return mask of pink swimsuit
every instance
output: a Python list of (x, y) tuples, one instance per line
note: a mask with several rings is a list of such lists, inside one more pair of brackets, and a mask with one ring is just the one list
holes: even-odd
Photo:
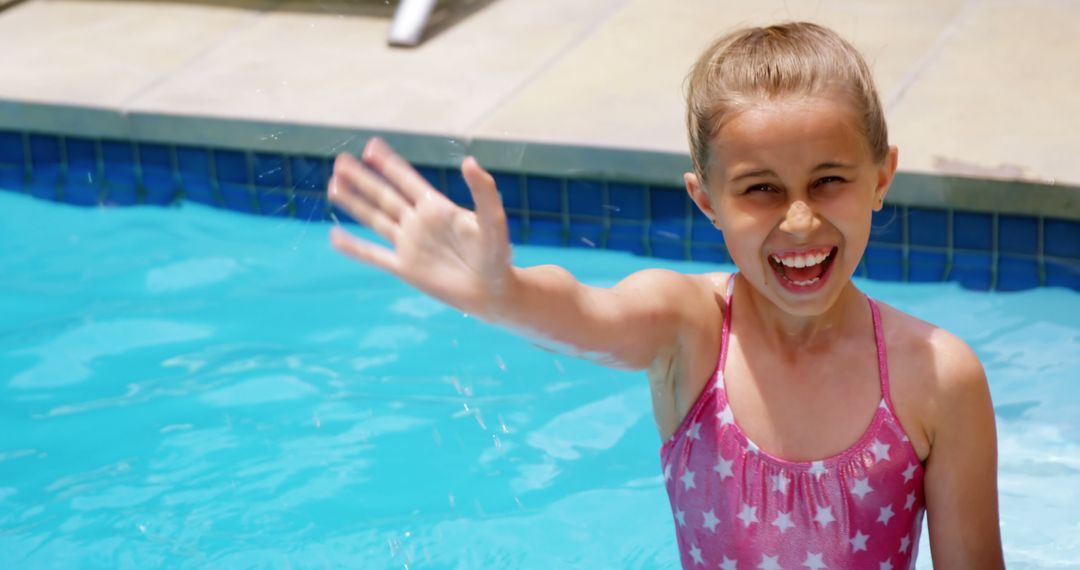
[(924, 468), (895, 414), (889, 394), (886, 353), (877, 304), (868, 298), (873, 316), (882, 399), (868, 428), (855, 444), (840, 454), (814, 462), (792, 462), (769, 455), (748, 439), (739, 426), (726, 397), (724, 374), (731, 320), (733, 275), (729, 280), (718, 368), (674, 434), (661, 448), (661, 463), (674, 517), (683, 568), (762, 569), (845, 569), (900, 570), (914, 567), (925, 508), (923, 492)]

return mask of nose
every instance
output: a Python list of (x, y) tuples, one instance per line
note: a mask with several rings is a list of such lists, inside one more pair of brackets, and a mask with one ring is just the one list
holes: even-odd
[(820, 225), (820, 221), (810, 207), (803, 200), (796, 200), (790, 204), (783, 220), (780, 225), (780, 229), (785, 232), (797, 236), (804, 236), (812, 232)]

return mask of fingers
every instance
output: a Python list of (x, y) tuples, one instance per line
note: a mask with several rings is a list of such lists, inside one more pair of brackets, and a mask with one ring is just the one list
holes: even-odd
[(498, 191), (493, 177), (481, 167), (472, 156), (466, 158), (462, 165), (462, 173), (469, 188), (476, 206), (476, 214), (482, 226), (488, 227), (501, 225), (505, 227), (505, 211), (503, 207), (501, 196)]
[(396, 243), (398, 225), (384, 211), (367, 200), (363, 195), (350, 190), (350, 184), (342, 173), (336, 171), (329, 182), (328, 195), (330, 201), (342, 208), (351, 216), (361, 223), (367, 226), (392, 243)]
[(401, 193), (376, 174), (347, 153), (342, 153), (336, 158), (334, 166), (334, 176), (339, 177), (348, 184), (343, 186), (339, 185), (338, 190), (353, 191), (359, 194), (370, 204), (376, 207), (383, 212), (393, 221), (399, 220), (407, 209), (411, 206), (411, 202), (407, 202)]
[(374, 137), (366, 144), (362, 157), (363, 162), (384, 177), (392, 184), (412, 203), (431, 197), (434, 193), (428, 183), (411, 165), (392, 150), (388, 144), (380, 138)]
[(461, 173), (473, 196), (473, 200), (476, 204), (476, 216), (483, 218), (497, 212), (502, 214), (502, 197), (495, 185), (495, 179), (471, 157), (467, 157), (461, 164)]
[(330, 235), (331, 244), (337, 250), (362, 262), (392, 273), (396, 273), (396, 258), (390, 250), (372, 243), (354, 237), (339, 227), (332, 227)]

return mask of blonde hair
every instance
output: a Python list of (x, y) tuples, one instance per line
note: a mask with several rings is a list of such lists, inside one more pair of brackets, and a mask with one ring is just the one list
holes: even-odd
[(849, 98), (875, 161), (883, 161), (888, 153), (887, 130), (881, 105), (868, 65), (856, 49), (832, 30), (813, 23), (796, 22), (773, 26), (740, 29), (721, 37), (706, 49), (694, 65), (687, 79), (687, 126), (694, 170), (702, 182), (706, 180), (710, 143), (729, 119), (745, 108), (764, 100), (788, 96), (824, 96), (838, 93)]

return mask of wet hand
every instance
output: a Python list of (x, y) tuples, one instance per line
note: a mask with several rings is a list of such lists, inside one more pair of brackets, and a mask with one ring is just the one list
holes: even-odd
[(366, 145), (360, 161), (347, 153), (337, 156), (328, 189), (329, 200), (392, 244), (389, 248), (355, 237), (339, 227), (331, 228), (331, 244), (344, 254), (393, 274), (417, 289), (459, 309), (482, 317), (496, 306), (508, 285), (511, 266), (505, 212), (493, 178), (470, 156), (462, 163), (462, 173), (476, 203), (475, 212), (456, 205), (430, 185), (417, 171), (380, 139), (374, 138)]

